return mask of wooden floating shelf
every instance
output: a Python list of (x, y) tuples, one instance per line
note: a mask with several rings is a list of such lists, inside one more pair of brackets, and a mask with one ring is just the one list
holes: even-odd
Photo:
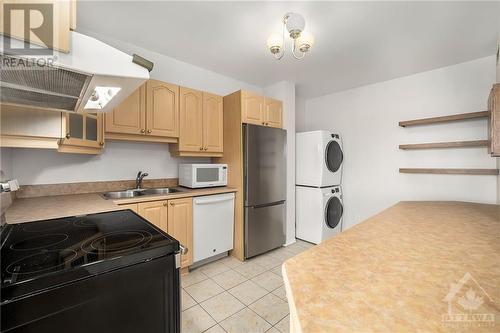
[(399, 145), (399, 149), (408, 150), (425, 149), (448, 148), (456, 148), (479, 147), (489, 147), (489, 140), (475, 140), (473, 141), (465, 141), (449, 142), (429, 143), (411, 144), (407, 144)]
[(468, 113), (445, 116), (412, 120), (404, 121), (399, 122), (399, 126), (403, 127), (421, 125), (450, 122), (466, 120), (473, 119), (490, 117), (490, 111), (482, 111), (478, 112)]
[(407, 173), (430, 174), (453, 174), (474, 175), (499, 175), (499, 169), (470, 169), (448, 168), (400, 168), (399, 171), (401, 173)]

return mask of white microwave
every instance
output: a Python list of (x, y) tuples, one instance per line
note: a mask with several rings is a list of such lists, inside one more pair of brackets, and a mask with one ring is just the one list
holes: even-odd
[(190, 188), (199, 188), (208, 187), (227, 186), (227, 164), (179, 164), (179, 185)]

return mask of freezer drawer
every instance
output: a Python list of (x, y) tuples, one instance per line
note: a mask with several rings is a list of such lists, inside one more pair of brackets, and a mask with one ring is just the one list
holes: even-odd
[(210, 257), (233, 249), (234, 215), (234, 193), (226, 193), (228, 194), (212, 195), (193, 198), (193, 262), (197, 262)]
[(249, 258), (281, 246), (285, 243), (285, 233), (286, 205), (285, 200), (274, 204), (262, 206), (245, 207), (245, 257)]

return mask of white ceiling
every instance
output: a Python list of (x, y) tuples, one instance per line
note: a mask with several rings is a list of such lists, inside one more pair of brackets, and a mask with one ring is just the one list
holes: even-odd
[[(297, 82), (297, 95), (308, 98), (450, 65), (490, 55), (495, 54), (500, 16), (500, 2), (250, 2), (147, 2), (141, 1), (113, 2), (94, 2), (78, 1), (78, 28), (121, 40), (256, 85), (265, 86), (281, 80), (291, 80)], [(265, 46), (269, 33), (281, 31), (281, 17), (288, 11), (300, 12), (306, 18), (306, 28), (316, 36), (316, 43), (305, 59), (297, 61), (288, 54), (280, 61), (275, 61)]]

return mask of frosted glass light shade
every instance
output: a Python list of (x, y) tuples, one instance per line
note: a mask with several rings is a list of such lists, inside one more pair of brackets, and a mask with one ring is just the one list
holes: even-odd
[(276, 33), (274, 33), (270, 35), (267, 40), (267, 45), (269, 49), (273, 48), (277, 48), (276, 47), (281, 49), (283, 46), (283, 38), (280, 34)]
[(299, 47), (299, 49), (302, 48), (306, 47), (308, 49), (313, 46), (315, 41), (314, 37), (311, 33), (304, 31), (300, 34), (300, 35), (297, 40), (297, 44)]
[(299, 32), (303, 31), (305, 27), (305, 20), (302, 15), (295, 13), (288, 13), (289, 16), (286, 22), (286, 27), (287, 29), (290, 33), (298, 31)]

